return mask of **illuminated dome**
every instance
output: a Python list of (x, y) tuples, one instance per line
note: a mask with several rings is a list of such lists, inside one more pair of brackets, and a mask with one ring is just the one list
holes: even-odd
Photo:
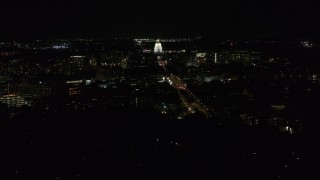
[(162, 50), (162, 46), (159, 40), (160, 39), (158, 39), (155, 44), (154, 49), (154, 53), (162, 53), (163, 51)]

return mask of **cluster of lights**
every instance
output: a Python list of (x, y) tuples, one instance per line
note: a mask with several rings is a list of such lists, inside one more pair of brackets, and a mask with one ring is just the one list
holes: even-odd
[(51, 47), (54, 49), (67, 49), (70, 47), (66, 45), (55, 45)]
[(314, 45), (310, 42), (304, 41), (302, 42), (301, 43), (304, 48), (312, 48)]
[[(171, 39), (161, 39), (162, 42), (189, 42), (193, 40), (192, 38), (175, 38)], [(135, 39), (133, 40), (140, 44), (143, 42), (149, 43), (150, 42), (155, 42), (158, 40), (156, 39), (140, 38), (139, 39)]]

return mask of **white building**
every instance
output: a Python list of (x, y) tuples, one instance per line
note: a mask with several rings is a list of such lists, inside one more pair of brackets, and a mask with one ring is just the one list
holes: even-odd
[(154, 49), (154, 53), (157, 54), (161, 54), (163, 52), (162, 47), (162, 46), (159, 39), (158, 39), (155, 44)]

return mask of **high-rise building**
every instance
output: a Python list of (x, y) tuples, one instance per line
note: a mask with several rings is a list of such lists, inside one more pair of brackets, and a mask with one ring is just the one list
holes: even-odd
[(0, 103), (8, 104), (6, 105), (9, 107), (20, 107), (25, 105), (28, 106), (30, 105), (28, 101), (27, 101), (21, 96), (14, 94), (10, 94), (6, 95), (0, 96)]
[(214, 53), (214, 63), (218, 63), (218, 58), (217, 53)]

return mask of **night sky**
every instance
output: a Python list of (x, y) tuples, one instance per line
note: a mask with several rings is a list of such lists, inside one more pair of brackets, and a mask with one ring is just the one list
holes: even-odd
[(12, 1), (1, 2), (0, 11), (0, 39), (9, 39), (56, 38), (91, 37), (100, 37), (104, 38), (113, 37), (171, 37), (206, 36), (214, 38), (221, 37), (277, 37), (281, 36), (306, 37), (318, 37), (320, 29), (320, 12), (319, 7), (304, 0), (280, 0), (276, 1), (254, 0), (220, 0), (184, 2), (185, 1), (148, 1), (148, 3), (135, 1), (109, 1), (99, 2), (94, 0), (90, 0), (66, 1), (68, 2), (50, 0), (44, 1)]

